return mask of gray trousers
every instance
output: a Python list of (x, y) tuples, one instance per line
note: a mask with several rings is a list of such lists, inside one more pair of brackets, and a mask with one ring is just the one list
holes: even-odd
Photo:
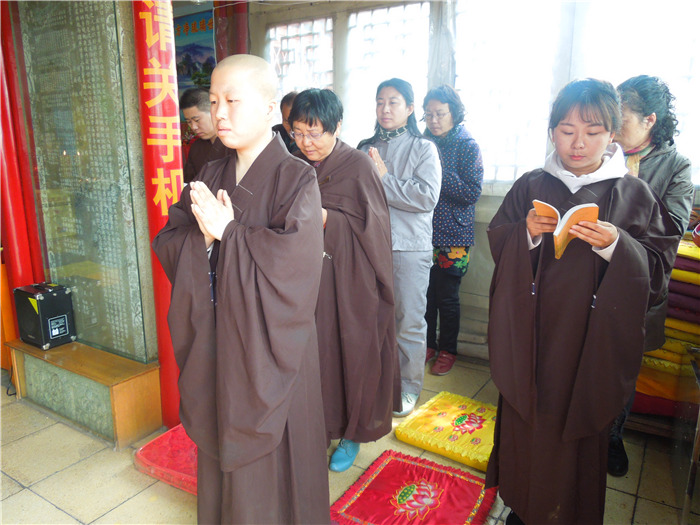
[(393, 270), (395, 305), (396, 333), (401, 373), (402, 392), (419, 395), (422, 389), (425, 366), (426, 346), (426, 333), (427, 327), (425, 319), (426, 305), (426, 295), (429, 282), (430, 269), (432, 265), (432, 250), (427, 251), (393, 251)]

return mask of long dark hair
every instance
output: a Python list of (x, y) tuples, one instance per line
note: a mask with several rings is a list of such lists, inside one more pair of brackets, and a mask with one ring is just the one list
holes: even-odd
[(629, 79), (620, 84), (617, 89), (620, 94), (623, 106), (642, 118), (647, 117), (653, 113), (656, 113), (656, 121), (650, 132), (651, 143), (655, 146), (660, 146), (667, 142), (670, 146), (674, 144), (674, 135), (678, 134), (676, 127), (678, 123), (673, 102), (676, 98), (670, 93), (668, 85), (655, 76), (641, 75)]
[[(379, 84), (375, 97), (378, 97), (381, 90), (387, 87), (391, 87), (397, 90), (405, 100), (406, 105), (414, 105), (414, 110), (408, 118), (407, 124), (408, 132), (417, 137), (423, 137), (418, 128), (415, 112), (414, 95), (412, 87), (410, 83), (402, 79), (396, 78), (392, 78)], [(358, 149), (367, 144), (375, 141), (378, 135), (380, 128), (378, 120), (375, 124), (375, 132), (373, 136), (367, 139), (362, 140), (358, 145)]]

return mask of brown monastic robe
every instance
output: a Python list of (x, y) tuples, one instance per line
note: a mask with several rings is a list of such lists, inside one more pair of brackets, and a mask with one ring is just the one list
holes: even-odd
[(392, 427), (392, 410), (401, 410), (400, 371), (395, 331), (390, 218), (385, 194), (375, 167), (369, 156), (338, 140), (332, 152), (316, 169), (322, 204), (328, 213), (324, 234), (324, 255), (321, 285), (316, 313), (321, 366), (324, 409), (328, 439), (346, 438), (358, 442), (374, 441), (389, 433)]
[(183, 177), (184, 183), (188, 183), (192, 181), (207, 162), (219, 159), (232, 154), (233, 151), (225, 146), (217, 136), (213, 143), (209, 140), (197, 138), (191, 145), (186, 160), (183, 165)]
[[(215, 241), (210, 261), (205, 250), (204, 239), (192, 214), (189, 187), (184, 188), (180, 201), (170, 208), (168, 222), (152, 244), (173, 286), (168, 318), (177, 362), (180, 369), (181, 421), (198, 448), (198, 516), (200, 523), (326, 523), (330, 522), (326, 448), (316, 330), (314, 315), (320, 280), (323, 248), (320, 193), (312, 167), (290, 155), (279, 138), (275, 136), (236, 187), (235, 155), (207, 164), (198, 177), (215, 193), (220, 187), (229, 191), (236, 216), (224, 231), (221, 242)], [(210, 286), (210, 262), (216, 271), (214, 290)]]
[(544, 234), (540, 246), (529, 251), (525, 218), (535, 198), (560, 207), (573, 196), (563, 183), (543, 170), (534, 170), (516, 181), (487, 230), (495, 265), (490, 295), (489, 346), (492, 377), (501, 394), (494, 447), (487, 470), (487, 486), (498, 486), (502, 499), (527, 524), (552, 523), (564, 524), (603, 523), (609, 426), (631, 395), (641, 363), (646, 309), (659, 298), (669, 261), (667, 248), (679, 238), (665, 235), (669, 218), (645, 183), (631, 176), (599, 182), (584, 187), (596, 194), (585, 201), (599, 203), (599, 218), (618, 227), (619, 239), (609, 263), (593, 252), (590, 245), (579, 239), (572, 240), (560, 260), (555, 260), (552, 234)]

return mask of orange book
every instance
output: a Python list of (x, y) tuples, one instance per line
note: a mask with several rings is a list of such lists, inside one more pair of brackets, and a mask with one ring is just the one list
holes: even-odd
[(557, 221), (557, 225), (553, 234), (555, 249), (555, 258), (560, 259), (570, 241), (577, 237), (569, 232), (571, 227), (582, 221), (597, 222), (599, 209), (597, 204), (593, 203), (586, 203), (575, 206), (570, 209), (561, 217), (559, 211), (551, 205), (542, 201), (535, 199), (533, 205), (538, 216), (554, 217)]

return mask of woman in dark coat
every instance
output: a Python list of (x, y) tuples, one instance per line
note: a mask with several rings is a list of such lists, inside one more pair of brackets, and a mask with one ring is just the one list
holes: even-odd
[[(648, 183), (664, 205), (673, 220), (672, 233), (683, 235), (689, 223), (694, 193), (694, 185), (691, 178), (691, 162), (677, 151), (673, 139), (678, 132), (673, 102), (675, 98), (670, 92), (667, 85), (656, 77), (641, 75), (629, 79), (618, 86), (622, 104), (622, 128), (614, 139), (623, 149), (630, 174), (638, 177)], [(628, 460), (622, 439), (622, 431), (634, 400), (633, 395), (612, 426), (609, 446), (608, 473), (614, 476), (624, 476), (628, 470)], [(650, 309), (646, 317), (646, 334), (644, 344), (644, 352), (656, 350), (665, 344), (664, 326), (668, 304), (667, 288), (670, 277), (670, 268), (666, 278), (662, 301)], [(677, 243), (671, 250), (674, 257), (677, 250)]]

